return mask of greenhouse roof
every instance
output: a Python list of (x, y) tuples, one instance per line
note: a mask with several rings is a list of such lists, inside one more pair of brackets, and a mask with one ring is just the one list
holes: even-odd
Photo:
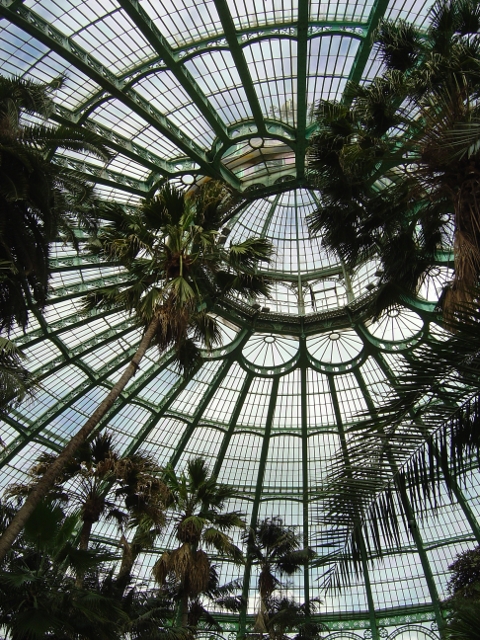
[[(275, 259), (264, 270), (273, 280), (273, 296), (253, 304), (233, 298), (215, 308), (223, 333), (223, 345), (207, 354), (190, 378), (181, 377), (168, 354), (152, 350), (105, 420), (122, 452), (148, 451), (164, 466), (169, 462), (181, 469), (193, 456), (203, 456), (222, 482), (237, 486), (244, 496), (235, 503), (251, 524), (275, 515), (299, 529), (305, 545), (315, 547), (325, 564), (313, 565), (291, 584), (289, 592), (301, 602), (319, 596), (323, 602), (320, 611), (331, 632), (348, 629), (384, 637), (407, 623), (424, 624), (417, 634), (429, 633), (439, 620), (439, 599), (446, 597), (447, 568), (457, 553), (480, 542), (477, 479), (468, 477), (452, 498), (441, 494), (435, 516), (414, 522), (415, 533), (402, 531), (397, 549), (380, 559), (373, 549), (365, 549), (359, 574), (341, 591), (323, 589), (347, 548), (350, 531), (325, 519), (331, 475), (355, 440), (359, 426), (396, 394), (407, 355), (430, 339), (442, 335), (434, 309), (449, 271), (447, 250), (413, 299), (373, 320), (362, 312), (379, 275), (375, 255), (352, 271), (322, 245), (322, 237), (309, 234), (305, 219), (322, 197), (311, 185), (306, 158), (308, 141), (315, 128), (314, 109), (318, 99), (341, 100), (347, 81), (367, 82), (383, 72), (371, 36), (381, 18), (405, 19), (424, 29), (431, 0), (359, 0), (355, 2), (216, 0), (103, 0), (0, 0), (0, 73), (47, 82), (64, 75), (65, 82), (55, 93), (55, 123), (86, 127), (100, 136), (113, 153), (106, 163), (88, 154), (60, 151), (53, 160), (95, 182), (99, 197), (134, 206), (168, 180), (189, 189), (211, 178), (224, 180), (239, 197), (227, 220), (227, 245), (255, 234), (273, 240)], [(95, 288), (124, 279), (122, 268), (60, 243), (53, 247), (51, 291), (43, 316), (33, 310), (25, 333), (19, 330), (13, 336), (28, 357), (28, 367), (39, 375), (42, 384), (34, 400), (23, 403), (3, 420), (0, 487), (22, 480), (41, 450), (59, 451), (108, 392), (135, 351), (141, 334), (130, 317), (118, 310), (83, 312), (83, 296)], [(255, 610), (256, 567), (239, 568), (226, 562), (221, 571), (230, 579), (244, 576), (249, 615)], [(392, 467), (392, 475), (421, 446), (426, 434), (405, 426), (404, 448)], [(162, 539), (152, 553), (144, 554), (137, 568), (138, 578), (148, 580), (156, 557), (169, 542)], [(117, 542), (117, 529), (103, 523), (94, 530), (97, 540)], [(231, 617), (225, 628), (236, 631), (238, 622)]]

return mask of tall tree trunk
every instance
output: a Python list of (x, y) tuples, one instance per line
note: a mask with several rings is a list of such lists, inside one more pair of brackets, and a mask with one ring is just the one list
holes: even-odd
[(121, 377), (84, 425), (70, 441), (31, 491), (26, 500), (0, 538), (0, 562), (1, 562), (33, 512), (38, 505), (48, 493), (54, 484), (56, 478), (61, 472), (67, 462), (71, 459), (78, 448), (87, 438), (114, 403), (129, 381), (135, 374), (144, 355), (150, 344), (159, 324), (159, 318), (155, 316), (148, 327), (134, 356)]
[(79, 543), (79, 548), (82, 550), (88, 550), (91, 533), (94, 521), (89, 519), (88, 520), (84, 520), (80, 534)]
[(131, 579), (131, 574), (134, 562), (138, 553), (134, 553), (133, 549), (134, 545), (134, 540), (131, 545), (123, 535), (122, 536), (120, 543), (123, 549), (123, 552), (121, 564), (117, 577), (114, 584), (120, 598), (122, 597), (125, 590)]
[(177, 619), (177, 624), (180, 628), (184, 628), (188, 627), (188, 606), (189, 598), (188, 594), (185, 590), (180, 597), (179, 607)]
[[(91, 533), (93, 525), (93, 521), (89, 519), (84, 520), (80, 534), (79, 545), (79, 549), (84, 550), (88, 550)], [(78, 588), (82, 588), (84, 580), (84, 570), (79, 570), (76, 577), (75, 586)]]

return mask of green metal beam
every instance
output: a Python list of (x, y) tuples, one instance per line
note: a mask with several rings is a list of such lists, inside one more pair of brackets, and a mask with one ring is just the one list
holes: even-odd
[[(93, 369), (92, 369), (83, 362), (82, 358), (96, 350), (111, 343), (113, 337), (116, 339), (121, 338), (131, 332), (133, 328), (128, 319), (106, 330), (100, 334), (95, 334), (92, 338), (73, 348), (68, 349), (60, 338), (61, 334), (65, 329), (55, 332), (49, 330), (44, 339), (49, 340), (61, 351), (63, 357), (54, 359), (37, 369), (35, 373), (42, 380), (47, 377), (60, 370), (66, 365), (76, 365), (85, 372), (92, 381), (96, 381), (97, 377)], [(25, 349), (29, 349), (30, 343), (21, 346)]]
[[(34, 427), (30, 432), (28, 438), (18, 439), (10, 444), (0, 455), (1, 462), (0, 467), (7, 463), (29, 442), (38, 438), (44, 430), (48, 432), (48, 425), (76, 402), (84, 395), (97, 387), (103, 387), (107, 394), (111, 387), (107, 379), (130, 361), (138, 346), (135, 344), (125, 352), (120, 354), (104, 366), (94, 382), (87, 380), (76, 386), (75, 390), (65, 396), (43, 414), (41, 422), (35, 421)], [(173, 357), (166, 355), (157, 367), (153, 367), (134, 383), (124, 390), (119, 398), (101, 422), (97, 429), (98, 432), (104, 427), (106, 423), (124, 407), (126, 403), (132, 402), (132, 395), (137, 394), (139, 390), (149, 383), (158, 373), (160, 365), (167, 366)], [(55, 434), (50, 442), (50, 446), (57, 449), (65, 443)], [(148, 411), (156, 410), (151, 406), (144, 406)], [(52, 439), (57, 438), (58, 444)]]
[[(281, 194), (277, 194), (273, 200), (269, 208), (268, 214), (266, 216), (260, 232), (260, 237), (272, 237), (268, 235), (268, 230), (271, 223), (276, 210)], [(272, 277), (270, 271), (268, 273), (268, 277)], [(295, 281), (295, 276), (292, 274), (293, 281)]]
[[(276, 22), (274, 26), (265, 25), (248, 27), (243, 25), (238, 29), (234, 28), (234, 34), (238, 43), (266, 40), (274, 38), (280, 38), (297, 39), (297, 21), (287, 21), (285, 22)], [(325, 35), (330, 36), (335, 35), (351, 37), (355, 39), (364, 38), (367, 31), (365, 22), (356, 21), (318, 20), (309, 20), (309, 27), (308, 38), (310, 39)], [(217, 34), (205, 37), (175, 48), (174, 52), (178, 59), (185, 60), (212, 50), (230, 50), (230, 46), (222, 34)], [(155, 71), (156, 63), (159, 68), (161, 63), (154, 59), (148, 59), (132, 69), (128, 70), (121, 78), (127, 80), (131, 83), (138, 81), (138, 77)]]
[[(297, 38), (298, 21), (288, 21), (284, 22), (276, 22), (274, 26), (265, 25), (248, 27), (244, 26), (238, 29), (233, 29), (238, 43), (256, 41), (275, 38), (288, 38), (293, 39)], [(309, 30), (308, 35), (309, 39), (324, 35), (330, 36), (335, 35), (346, 36), (358, 39), (364, 37), (363, 32), (367, 32), (365, 22), (355, 21), (350, 22), (346, 21), (309, 20)], [(196, 40), (194, 44), (189, 43), (174, 50), (181, 59), (189, 58), (209, 50), (230, 49), (221, 35), (216, 35)], [(134, 72), (139, 72), (137, 67)]]
[[(476, 517), (464, 495), (456, 479), (450, 471), (445, 469), (443, 464), (442, 466), (443, 474), (446, 475), (447, 485), (454, 495), (462, 510), (467, 521), (471, 528), (472, 532), (476, 539), (478, 544), (480, 544), (480, 528)], [(392, 371), (389, 365), (385, 361), (382, 355), (377, 352), (373, 352), (372, 355), (393, 388), (398, 385), (398, 380)], [(439, 462), (440, 454), (437, 447), (431, 444), (434, 456)], [(411, 410), (412, 423), (412, 427), (417, 423)], [(415, 455), (416, 450), (413, 455)]]
[[(291, 146), (295, 145), (296, 132), (294, 127), (287, 123), (274, 120), (266, 117), (265, 122), (267, 136), (277, 139), (286, 144)], [(232, 139), (232, 143), (247, 140), (252, 137), (251, 127), (256, 125), (256, 120), (248, 119), (228, 126), (229, 135)], [(219, 145), (216, 146), (218, 150)]]
[[(194, 369), (190, 377), (186, 378), (179, 378), (176, 383), (171, 387), (170, 391), (157, 408), (157, 410), (154, 410), (150, 419), (145, 424), (136, 436), (136, 438), (126, 450), (124, 455), (130, 455), (137, 451), (143, 443), (148, 435), (159, 421), (163, 417), (166, 415), (172, 405), (190, 382), (192, 378), (201, 368), (201, 364)], [(159, 374), (157, 370), (156, 375)], [(171, 417), (177, 417), (172, 415)]]
[(164, 61), (169, 69), (175, 76), (182, 87), (214, 131), (218, 138), (225, 142), (229, 141), (225, 125), (193, 77), (162, 35), (148, 15), (137, 0), (118, 0), (119, 4), (152, 47)]
[(100, 261), (97, 256), (89, 255), (82, 255), (80, 253), (70, 256), (49, 258), (50, 272), (53, 273), (62, 273), (68, 271), (82, 271), (92, 269), (99, 269), (113, 267), (119, 267), (119, 263), (115, 261)]
[(372, 40), (373, 33), (387, 9), (389, 4), (389, 0), (375, 0), (371, 9), (369, 17), (367, 30), (360, 42), (358, 50), (348, 80), (353, 83), (358, 83), (362, 78), (371, 50), (373, 45)]
[(217, 460), (214, 467), (213, 472), (214, 475), (218, 475), (222, 465), (230, 442), (233, 435), (234, 434), (238, 419), (243, 408), (245, 399), (248, 393), (254, 377), (253, 373), (247, 373), (244, 382), (240, 391), (233, 411), (229, 422), (228, 431), (226, 432), (217, 455)]
[[(303, 516), (302, 520), (303, 530), (303, 548), (308, 549), (310, 541), (309, 528), (309, 494), (310, 488), (308, 468), (309, 460), (308, 433), (307, 381), (307, 373), (308, 363), (306, 342), (305, 337), (301, 337), (300, 348), (301, 355), (299, 363), (300, 369), (301, 427), (302, 447), (302, 504)], [(306, 611), (310, 618), (310, 580), (309, 565), (304, 566), (304, 588)]]
[(305, 308), (303, 292), (302, 273), (300, 268), (301, 260), (300, 236), (299, 217), (301, 211), (304, 212), (298, 205), (298, 194), (296, 191), (294, 194), (295, 206), (294, 210), (296, 233), (295, 241), (296, 245), (297, 263), (298, 267), (297, 278), (298, 302), (298, 315), (303, 318), (305, 315)]
[(145, 148), (103, 125), (98, 123), (92, 119), (81, 120), (78, 116), (64, 106), (56, 104), (54, 113), (52, 119), (63, 125), (75, 128), (81, 126), (96, 134), (106, 146), (129, 158), (140, 165), (150, 168), (151, 171), (158, 172), (167, 177), (172, 177), (180, 173), (174, 168), (178, 161), (174, 160), (168, 161), (152, 151)]
[[(251, 199), (255, 199), (264, 198), (282, 192), (296, 189), (298, 188), (307, 186), (305, 180), (294, 177), (276, 183), (276, 175), (273, 179), (267, 175), (261, 183), (256, 183), (252, 180), (247, 186), (242, 186), (241, 193), (245, 196), (251, 197)], [(249, 187), (248, 191), (245, 190)]]
[[(443, 635), (443, 631), (445, 624), (440, 605), (440, 600), (431, 567), (423, 542), (414, 511), (406, 492), (405, 487), (395, 484), (409, 527), (410, 532), (415, 543), (419, 556), (435, 614), (435, 618), (437, 623), (440, 634)], [(392, 473), (392, 479), (398, 476), (399, 471), (398, 466), (389, 446), (388, 437), (383, 429), (379, 429), (379, 437), (383, 440), (386, 454)], [(360, 371), (356, 370), (355, 375), (364, 397), (368, 408), (372, 416), (376, 416), (377, 412), (371, 396)]]
[[(448, 485), (450, 488), (460, 506), (478, 544), (480, 544), (480, 528), (477, 519), (457, 481), (449, 471), (448, 476)], [(439, 460), (440, 456), (438, 449), (436, 447), (432, 447), (437, 460)], [(445, 470), (443, 472), (445, 476)]]
[(238, 41), (238, 35), (229, 9), (227, 0), (213, 0), (221, 21), (224, 32), (224, 36), (227, 41), (229, 49), (240, 77), (242, 87), (245, 91), (259, 135), (265, 135), (267, 130), (259, 99), (247, 64), (243, 50)]
[(110, 275), (82, 282), (74, 282), (55, 289), (53, 293), (54, 297), (50, 297), (47, 302), (47, 305), (52, 304), (79, 296), (83, 296), (88, 292), (98, 287), (102, 287), (107, 285), (121, 283), (125, 283), (125, 273), (115, 273)]
[[(145, 439), (158, 421), (163, 416), (169, 411), (172, 404), (177, 398), (201, 367), (201, 363), (193, 372), (189, 378), (180, 378), (166, 398), (162, 402), (158, 410), (152, 409), (152, 418), (144, 426), (139, 434), (137, 434), (137, 442), (132, 444), (127, 451), (128, 454), (132, 453), (137, 450), (140, 445)], [(229, 359), (232, 363), (234, 359), (233, 355), (235, 351), (243, 346), (245, 339), (245, 333), (240, 333), (236, 340), (236, 344), (228, 355)], [(172, 417), (176, 417), (173, 412), (169, 412)]]
[(297, 178), (303, 179), (305, 175), (305, 156), (307, 143), (306, 138), (307, 100), (307, 63), (309, 15), (309, 0), (299, 0), (298, 5), (297, 57), (297, 120), (296, 124), (297, 134), (296, 157), (295, 161)]
[(147, 181), (142, 181), (115, 171), (92, 164), (85, 161), (80, 161), (62, 156), (54, 155), (51, 160), (54, 165), (73, 171), (86, 181), (98, 183), (115, 189), (119, 189), (145, 198), (150, 188)]
[[(260, 458), (253, 506), (250, 523), (250, 528), (254, 529), (257, 525), (260, 502), (260, 498), (262, 493), (266, 462), (269, 447), (272, 422), (276, 406), (279, 383), (279, 377), (275, 377), (273, 380), (269, 406), (265, 426), (265, 430)], [(245, 565), (243, 584), (242, 597), (244, 602), (248, 602), (248, 598), (250, 586), (252, 559), (251, 553), (247, 548), (247, 557)], [(247, 616), (246, 608), (240, 612), (239, 631), (239, 638), (245, 637)]]
[(92, 321), (101, 318), (105, 318), (109, 316), (118, 313), (120, 308), (102, 310), (94, 309), (84, 313), (79, 321), (79, 314), (75, 313), (62, 319), (48, 324), (48, 330), (45, 334), (43, 327), (32, 332), (28, 332), (19, 338), (15, 338), (15, 343), (21, 345), (23, 349), (27, 349), (48, 339), (52, 336), (61, 336), (62, 333), (80, 328), (86, 325)]
[(40, 16), (23, 5), (13, 10), (11, 0), (4, 0), (0, 7), (0, 17), (4, 17), (27, 33), (34, 37), (77, 68), (99, 85), (112, 96), (118, 99), (135, 113), (168, 139), (184, 153), (199, 165), (206, 175), (224, 180), (234, 188), (239, 188), (239, 180), (223, 166), (218, 170), (211, 164), (202, 148), (164, 115), (156, 109), (145, 99), (131, 88), (122, 83), (110, 70)]
[[(241, 47), (244, 42), (256, 42), (273, 38), (284, 39), (297, 39), (297, 22), (277, 23), (273, 26), (262, 25), (260, 29), (256, 27), (243, 27), (237, 30), (233, 26), (234, 44), (236, 39), (237, 46)], [(356, 21), (349, 22), (343, 21), (321, 21), (309, 20), (308, 40), (323, 36), (343, 36), (361, 40), (367, 36), (367, 28), (365, 23)], [(231, 45), (223, 35), (216, 34), (210, 37), (200, 38), (193, 43), (189, 43), (172, 50), (177, 59), (184, 61), (209, 51), (231, 50)], [(165, 63), (155, 57), (143, 61), (119, 76), (119, 80), (131, 86), (144, 77), (166, 69)], [(77, 113), (89, 113), (105, 100), (105, 95), (103, 91), (98, 91), (90, 96), (86, 101), (79, 106)], [(333, 77), (326, 73), (324, 77)]]
[(219, 368), (213, 379), (209, 384), (209, 388), (201, 400), (195, 412), (193, 419), (187, 425), (187, 427), (178, 444), (174, 453), (169, 462), (173, 468), (175, 467), (179, 460), (191, 436), (201, 419), (204, 411), (214, 395), (221, 381), (226, 375), (232, 363), (231, 357), (225, 360)]
[[(358, 537), (361, 541), (361, 560), (365, 583), (365, 589), (367, 598), (369, 618), (372, 635), (372, 640), (380, 640), (377, 624), (375, 605), (373, 598), (370, 579), (367, 562), (363, 534), (360, 528)], [(342, 417), (336, 389), (334, 382), (334, 376), (328, 375), (329, 388), (331, 396), (342, 450), (342, 454), (346, 469), (350, 468), (350, 459)]]
[[(52, 371), (61, 368), (66, 364), (75, 364), (86, 372), (89, 379), (76, 387), (76, 391), (87, 392), (96, 386), (100, 386), (109, 376), (114, 369), (128, 363), (136, 350), (137, 345), (133, 345), (127, 351), (120, 354), (104, 366), (98, 373), (94, 373), (80, 360), (88, 350), (83, 349), (75, 355), (71, 355), (70, 351), (56, 335), (51, 335), (50, 330), (44, 318), (37, 310), (33, 310), (45, 334), (57, 347), (63, 355), (63, 359), (60, 363), (55, 360), (48, 364), (53, 366)], [(42, 430), (47, 428), (49, 423), (76, 402), (81, 395), (72, 391), (60, 400), (43, 414), (41, 423), (35, 422), (35, 428), (31, 432), (28, 441), (34, 439)], [(8, 461), (24, 446), (25, 440), (17, 439), (6, 448), (0, 457), (4, 461)], [(110, 336), (103, 342), (108, 344), (111, 335), (122, 335), (131, 331), (131, 326), (117, 333), (116, 327), (104, 332)], [(102, 345), (94, 336), (90, 350), (95, 349)], [(116, 411), (113, 406), (102, 424)], [(136, 385), (130, 385), (129, 392), (138, 385), (138, 381)], [(124, 391), (121, 397), (126, 396), (128, 392)], [(52, 446), (55, 447), (55, 443), (51, 442)]]
[[(48, 333), (48, 339), (62, 352), (63, 359), (54, 359), (36, 371), (40, 381), (45, 378), (60, 370), (66, 365), (75, 365), (86, 373), (92, 384), (91, 389), (97, 384), (99, 376), (83, 363), (81, 358), (90, 352), (111, 342), (111, 336), (120, 337), (127, 334), (131, 331), (132, 327), (122, 328), (126, 323), (110, 329), (101, 334), (105, 339), (99, 341), (98, 336), (94, 336), (90, 341), (84, 343), (75, 349), (69, 350), (55, 334)], [(79, 396), (74, 397), (72, 393), (57, 401), (55, 408), (62, 411), (75, 401)], [(47, 428), (52, 419), (51, 408), (42, 417), (41, 422), (35, 421), (35, 425), (41, 430)], [(34, 433), (40, 433), (36, 429)], [(26, 344), (24, 348), (29, 347)], [(88, 384), (86, 380), (84, 384)]]
[(424, 546), (422, 537), (419, 530), (417, 522), (406, 493), (404, 490), (400, 490), (400, 498), (408, 520), (411, 533), (416, 545), (422, 566), (429, 591), (431, 597), (436, 620), (440, 634), (443, 638), (445, 623), (440, 605), (440, 601), (438, 593), (428, 557)]

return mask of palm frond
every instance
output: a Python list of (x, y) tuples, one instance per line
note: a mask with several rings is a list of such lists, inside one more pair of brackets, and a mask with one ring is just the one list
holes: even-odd
[(203, 531), (202, 537), (207, 546), (212, 547), (225, 556), (232, 559), (237, 564), (242, 564), (244, 560), (242, 551), (237, 546), (233, 544), (230, 537), (215, 527), (209, 527)]
[(256, 298), (258, 296), (270, 297), (272, 282), (267, 277), (253, 273), (234, 273), (223, 270), (218, 270), (215, 275), (216, 284), (222, 295), (231, 292), (235, 292), (246, 297)]
[(273, 246), (271, 241), (265, 238), (248, 238), (240, 243), (231, 245), (228, 254), (228, 262), (231, 267), (238, 271), (252, 271), (257, 267), (260, 262), (270, 263), (273, 253)]
[(38, 382), (35, 376), (31, 374), (23, 364), (25, 357), (22, 351), (9, 339), (0, 336), (0, 413), (8, 413), (11, 409), (20, 403), (25, 397), (33, 397), (39, 386)]
[(381, 21), (372, 38), (379, 44), (379, 52), (381, 61), (386, 65), (388, 69), (394, 69), (404, 72), (414, 67), (422, 50), (420, 34), (413, 24), (408, 23), (404, 20), (400, 19), (395, 21)]

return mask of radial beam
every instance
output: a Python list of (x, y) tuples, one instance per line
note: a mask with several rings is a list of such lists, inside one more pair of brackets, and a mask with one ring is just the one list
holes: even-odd
[[(61, 339), (61, 334), (67, 332), (80, 328), (91, 322), (117, 314), (122, 309), (118, 307), (116, 308), (104, 309), (100, 311), (97, 309), (85, 311), (80, 314), (75, 311), (70, 315), (66, 315), (64, 319), (51, 322), (48, 325), (48, 332), (46, 335), (42, 328), (35, 330), (30, 333), (24, 334), (24, 340), (15, 339), (16, 344), (21, 344), (27, 349), (48, 339), (52, 336), (59, 336)], [(133, 329), (133, 321), (130, 319), (131, 325)]]
[[(308, 550), (310, 541), (309, 528), (310, 485), (309, 478), (309, 471), (308, 467), (309, 461), (308, 432), (307, 379), (307, 370), (308, 366), (307, 349), (305, 337), (301, 337), (300, 348), (301, 354), (299, 363), (301, 379), (301, 421), (302, 443), (302, 477), (303, 493), (302, 497), (303, 509), (303, 548)], [(309, 567), (307, 564), (304, 569), (304, 600), (307, 615), (311, 616), (310, 605), (310, 574)]]
[(242, 86), (245, 91), (259, 134), (266, 135), (266, 126), (260, 103), (245, 57), (243, 50), (239, 43), (234, 23), (226, 0), (214, 0), (215, 5), (224, 31), (224, 35), (237, 70), (239, 74)]
[(299, 0), (298, 11), (297, 54), (297, 128), (297, 143), (295, 153), (296, 174), (298, 179), (303, 179), (305, 175), (306, 130), (307, 106), (307, 62), (308, 38), (309, 0)]
[(210, 384), (208, 390), (203, 397), (196, 410), (193, 420), (189, 423), (176, 448), (169, 462), (172, 467), (175, 467), (184, 451), (185, 448), (192, 434), (200, 421), (205, 410), (217, 390), (220, 383), (227, 374), (232, 362), (231, 358), (227, 358), (220, 367)]
[[(89, 383), (85, 382), (77, 388), (77, 394), (71, 393), (59, 401), (59, 407), (51, 407), (42, 417), (42, 423), (35, 422), (35, 428), (30, 430), (28, 435), (17, 439), (0, 455), (0, 469), (9, 462), (27, 444), (32, 441), (39, 442), (43, 438), (42, 434), (44, 430), (48, 433), (48, 427), (51, 422), (69, 408), (82, 397), (84, 397), (97, 386), (97, 382)], [(116, 414), (123, 409), (126, 403), (131, 402), (131, 394), (145, 386), (159, 373), (154, 367), (153, 369), (144, 374), (135, 387), (123, 392), (98, 426), (97, 431), (101, 430)], [(113, 365), (115, 369), (127, 364), (130, 359), (135, 352), (137, 346), (133, 346), (126, 355), (122, 354), (108, 365)], [(55, 450), (61, 450), (64, 444), (57, 439), (57, 442), (49, 441), (48, 446)], [(112, 372), (106, 364), (101, 380), (98, 384), (104, 383)], [(144, 403), (140, 404), (151, 413), (155, 408)], [(167, 357), (166, 364), (170, 361)], [(17, 426), (11, 425), (18, 430)], [(109, 386), (106, 391), (110, 390)]]
[(147, 167), (153, 171), (159, 172), (169, 177), (179, 173), (174, 167), (175, 161), (168, 161), (151, 151), (131, 141), (127, 138), (101, 124), (98, 123), (92, 119), (87, 119), (80, 122), (80, 118), (75, 114), (61, 105), (55, 105), (55, 112), (52, 119), (63, 125), (75, 128), (86, 128), (100, 138), (101, 142), (106, 146), (129, 158), (140, 165)]
[[(148, 420), (137, 434), (136, 441), (129, 446), (126, 452), (129, 456), (138, 449), (161, 418), (165, 416), (175, 418), (174, 412), (170, 410), (172, 404), (176, 401), (180, 394), (186, 387), (201, 368), (201, 364), (195, 367), (193, 372), (188, 376), (183, 378), (179, 377), (163, 400), (160, 403), (155, 411), (152, 410), (152, 417)], [(234, 351), (243, 344), (250, 334), (249, 332), (245, 332), (240, 336), (239, 342), (234, 348)], [(230, 353), (228, 359), (233, 363), (234, 357)], [(165, 366), (170, 363), (167, 359)]]
[(217, 477), (225, 460), (225, 456), (232, 437), (235, 431), (239, 417), (244, 407), (245, 400), (254, 378), (254, 374), (250, 371), (245, 377), (244, 381), (235, 404), (233, 412), (229, 421), (228, 429), (224, 436), (217, 455), (217, 460), (215, 463), (213, 470), (213, 475)]
[[(444, 621), (440, 605), (440, 601), (430, 562), (427, 554), (425, 548), (418, 524), (416, 516), (409, 500), (405, 486), (395, 482), (395, 486), (399, 500), (404, 511), (411, 535), (415, 543), (422, 567), (432, 603), (433, 608), (436, 621), (441, 635), (444, 627)], [(392, 479), (399, 477), (399, 469), (393, 453), (391, 449), (389, 439), (383, 428), (378, 427), (378, 437), (381, 439), (387, 461), (390, 467)], [(355, 375), (369, 411), (372, 416), (377, 416), (377, 411), (375, 405), (371, 397), (370, 392), (360, 371), (356, 370)]]
[(178, 58), (166, 40), (137, 0), (118, 0), (120, 5), (141, 32), (152, 47), (166, 63), (169, 70), (174, 74), (178, 81), (219, 138), (224, 142), (229, 142), (225, 125), (192, 76)]
[[(172, 405), (190, 382), (192, 377), (199, 371), (200, 366), (197, 366), (190, 377), (183, 378), (179, 377), (175, 383), (171, 387), (167, 395), (160, 403), (156, 411), (152, 411), (151, 417), (146, 421), (141, 430), (137, 433), (136, 438), (125, 451), (125, 455), (132, 455), (142, 446), (149, 434), (156, 426), (163, 417), (173, 417), (167, 413)], [(123, 404), (126, 405), (130, 400), (125, 400)], [(157, 370), (154, 375), (159, 375)]]
[[(377, 624), (375, 608), (367, 562), (362, 530), (360, 528), (359, 533), (359, 537), (361, 541), (361, 560), (368, 607), (369, 618), (372, 634), (372, 640), (380, 640)], [(333, 376), (328, 374), (328, 382), (334, 410), (341, 446), (342, 455), (346, 469), (351, 469), (351, 463), (346, 438), (345, 430), (339, 402)]]
[(113, 274), (92, 280), (76, 282), (67, 284), (62, 287), (56, 288), (54, 292), (55, 297), (50, 297), (47, 301), (47, 305), (57, 303), (71, 297), (83, 296), (90, 291), (98, 287), (103, 287), (110, 284), (116, 284), (118, 283), (127, 284), (124, 273), (113, 273)]
[[(253, 531), (257, 525), (261, 494), (262, 494), (266, 464), (270, 441), (271, 429), (274, 414), (276, 406), (279, 384), (279, 378), (277, 375), (273, 380), (269, 406), (265, 426), (264, 437), (261, 451), (256, 485), (255, 494), (250, 523), (250, 527)], [(248, 603), (252, 561), (252, 555), (247, 548), (247, 557), (244, 574), (242, 596), (243, 602)], [(246, 614), (246, 604), (240, 613), (239, 626), (239, 638), (245, 638), (247, 612)]]
[(150, 189), (150, 181), (142, 181), (115, 171), (95, 165), (86, 161), (80, 161), (64, 156), (53, 156), (52, 163), (60, 167), (73, 171), (85, 181), (98, 183), (115, 189), (119, 189), (141, 197), (146, 197)]
[(239, 180), (229, 170), (222, 166), (214, 167), (209, 161), (203, 149), (192, 140), (177, 126), (139, 94), (118, 79), (111, 71), (87, 52), (40, 16), (23, 5), (15, 9), (12, 2), (8, 0), (4, 0), (0, 7), (0, 16), (5, 18), (44, 44), (82, 72), (104, 89), (112, 96), (118, 99), (140, 117), (168, 139), (186, 155), (199, 165), (206, 175), (225, 180), (234, 188), (238, 188), (240, 184)]
[[(387, 9), (389, 4), (389, 0), (375, 0), (371, 10), (365, 35), (360, 41), (359, 47), (349, 76), (348, 81), (354, 83), (358, 83), (362, 78), (371, 50), (373, 45), (372, 38), (373, 33)], [(346, 104), (350, 100), (345, 100)]]

